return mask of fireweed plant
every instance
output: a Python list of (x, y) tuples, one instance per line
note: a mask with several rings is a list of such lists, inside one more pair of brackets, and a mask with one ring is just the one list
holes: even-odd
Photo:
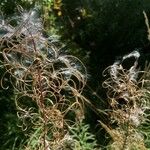
[[(110, 118), (110, 122), (111, 122), (109, 126), (105, 124), (100, 121), (101, 125), (106, 129), (113, 141), (109, 144), (108, 149), (115, 150), (146, 150), (146, 141), (149, 137), (149, 130), (148, 132), (149, 124), (149, 111), (150, 107), (149, 100), (149, 91), (150, 79), (149, 81), (150, 73), (150, 68), (148, 64), (145, 71), (139, 71), (138, 66), (138, 60), (141, 54), (137, 51), (133, 51), (133, 52), (129, 54), (124, 56), (121, 60), (116, 61), (113, 65), (109, 67), (103, 72), (105, 76), (110, 75), (103, 83), (103, 87), (107, 89), (107, 93), (109, 108), (107, 111)], [(130, 68), (125, 67), (125, 63), (124, 62), (130, 58), (134, 59), (133, 66), (129, 67)], [(144, 130), (145, 127), (148, 130)]]
[(17, 116), (22, 123), (20, 125), (27, 135), (28, 139), (22, 147), (22, 149), (29, 150), (56, 150), (61, 148), (66, 150), (68, 148), (64, 147), (66, 141), (70, 141), (70, 149), (73, 149), (73, 139), (69, 135), (68, 129), (69, 129), (77, 123), (81, 123), (84, 118), (84, 98), (81, 94), (86, 83), (86, 70), (82, 62), (76, 57), (69, 55), (63, 55), (60, 47), (58, 43), (50, 38), (43, 36), (42, 31), (43, 31), (42, 22), (37, 16), (35, 10), (28, 13), (23, 13), (21, 17), (17, 17), (7, 22), (2, 19), (0, 28), (2, 34), (0, 40), (3, 65), (7, 70), (2, 79), (1, 80), (1, 86), (5, 89), (9, 88), (3, 86), (4, 84), (5, 74), (10, 74), (10, 79), (9, 79), (13, 86), (16, 94), (15, 103), (18, 111)]

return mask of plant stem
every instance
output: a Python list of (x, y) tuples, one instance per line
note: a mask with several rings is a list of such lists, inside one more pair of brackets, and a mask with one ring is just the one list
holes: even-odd
[(40, 103), (40, 106), (42, 110), (43, 120), (44, 118), (44, 125), (43, 123), (44, 129), (43, 142), (44, 150), (48, 149), (46, 147), (46, 131), (47, 133), (46, 128), (46, 123), (47, 125), (46, 121), (45, 108), (44, 101), (43, 90), (41, 82), (42, 81), (41, 74), (41, 69), (38, 68), (38, 84), (40, 92), (40, 101), (39, 99)]

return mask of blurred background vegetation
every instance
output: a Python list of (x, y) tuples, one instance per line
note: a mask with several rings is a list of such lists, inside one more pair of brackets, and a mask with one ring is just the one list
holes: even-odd
[[(104, 90), (101, 85), (103, 80), (102, 73), (103, 70), (121, 56), (134, 50), (139, 50), (141, 54), (140, 65), (142, 68), (146, 60), (150, 60), (150, 44), (147, 38), (147, 30), (143, 14), (144, 9), (150, 19), (150, 4), (149, 0), (99, 0), (1, 0), (0, 7), (1, 14), (0, 17), (9, 19), (22, 11), (23, 10), (38, 9), (44, 24), (45, 36), (54, 36), (64, 45), (64, 53), (72, 54), (78, 57), (85, 65), (89, 74), (87, 87), (85, 89), (84, 93), (93, 104), (95, 106), (101, 109), (107, 108), (107, 104), (105, 101), (106, 96)], [(10, 86), (9, 91), (7, 90), (0, 89), (0, 108), (1, 112), (0, 119), (0, 150), (11, 150), (15, 140), (18, 147), (19, 145), (25, 137), (18, 125), (18, 120), (17, 120), (15, 104), (13, 103), (14, 93), (8, 78), (5, 86)], [(90, 123), (90, 129), (97, 137), (99, 144), (103, 146), (107, 144), (107, 139), (104, 139), (104, 135), (105, 131), (96, 131), (99, 129), (97, 119), (103, 119), (106, 123), (105, 116), (97, 116), (91, 109), (86, 112), (86, 119), (87, 123)], [(1, 68), (0, 75), (2, 77), (5, 68)]]

